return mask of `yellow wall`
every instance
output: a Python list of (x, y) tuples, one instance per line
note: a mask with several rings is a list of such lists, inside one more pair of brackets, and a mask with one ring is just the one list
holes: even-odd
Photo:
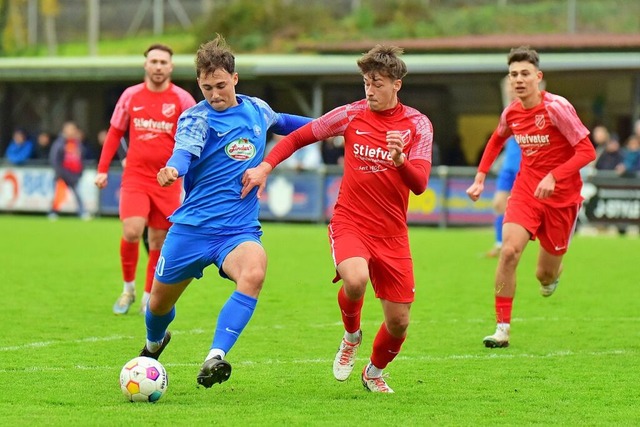
[(461, 139), (461, 146), (469, 165), (476, 165), (482, 151), (489, 137), (498, 124), (499, 116), (493, 115), (486, 115), (479, 114), (475, 115), (459, 115), (458, 129)]

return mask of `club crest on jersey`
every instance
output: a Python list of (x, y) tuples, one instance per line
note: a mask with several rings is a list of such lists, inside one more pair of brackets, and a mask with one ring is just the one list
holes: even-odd
[(544, 115), (540, 114), (542, 115), (536, 115), (535, 118), (535, 124), (539, 129), (543, 129), (545, 125), (545, 120)]
[(259, 125), (254, 125), (253, 127), (253, 131), (255, 136), (258, 137), (262, 134), (262, 130)]
[(244, 161), (252, 159), (256, 154), (256, 149), (254, 145), (246, 138), (240, 138), (229, 143), (225, 148), (225, 152), (227, 156), (235, 160)]
[(176, 111), (176, 105), (174, 104), (163, 104), (162, 107), (162, 114), (166, 117), (171, 117), (175, 115)]

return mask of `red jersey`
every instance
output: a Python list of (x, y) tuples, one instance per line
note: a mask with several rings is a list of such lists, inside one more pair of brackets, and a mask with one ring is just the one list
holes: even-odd
[[(345, 143), (344, 173), (331, 222), (354, 227), (371, 236), (382, 236), (389, 237), (407, 234), (406, 216), (410, 189), (401, 176), (400, 168), (396, 168), (389, 153), (386, 140), (386, 132), (392, 130), (403, 131), (405, 160), (425, 164), (429, 167), (420, 170), (427, 174), (423, 181), (428, 181), (428, 170), (431, 164), (433, 132), (431, 123), (427, 117), (415, 109), (399, 103), (394, 109), (380, 112), (371, 111), (365, 99), (354, 103), (338, 107), (300, 129), (310, 126), (313, 134), (303, 142), (306, 144), (338, 135), (344, 135)], [(273, 165), (278, 163), (279, 154), (284, 154), (275, 149), (264, 160)], [(280, 144), (291, 139), (287, 136)], [(285, 153), (285, 158), (294, 151)]]
[[(532, 197), (540, 181), (550, 172), (566, 162), (575, 155), (577, 144), (585, 139), (590, 133), (579, 119), (573, 106), (563, 97), (542, 91), (542, 101), (536, 106), (530, 109), (525, 109), (519, 100), (515, 100), (503, 111), (496, 133), (505, 139), (513, 134), (521, 149), (522, 155), (521, 168), (511, 193), (515, 196)], [(541, 202), (553, 206), (567, 206), (582, 201), (580, 193), (583, 184), (578, 167), (570, 175), (562, 179), (557, 179), (554, 192), (549, 198), (541, 199)]]
[[(126, 89), (118, 100), (110, 122), (111, 127), (123, 133), (129, 130), (129, 144), (122, 181), (151, 182), (157, 186), (156, 176), (159, 170), (165, 166), (173, 151), (175, 134), (178, 120), (181, 113), (196, 103), (193, 97), (185, 90), (171, 83), (167, 89), (161, 92), (154, 92), (149, 90), (144, 82)], [(114, 150), (103, 150), (98, 167), (98, 172), (106, 173), (117, 148), (117, 142)]]

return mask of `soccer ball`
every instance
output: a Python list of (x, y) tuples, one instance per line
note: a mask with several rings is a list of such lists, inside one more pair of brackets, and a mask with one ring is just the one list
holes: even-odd
[(132, 402), (156, 402), (163, 396), (166, 391), (168, 384), (168, 377), (165, 369), (160, 362), (152, 358), (140, 356), (131, 360), (124, 365), (120, 373), (120, 386), (123, 393), (128, 400)]

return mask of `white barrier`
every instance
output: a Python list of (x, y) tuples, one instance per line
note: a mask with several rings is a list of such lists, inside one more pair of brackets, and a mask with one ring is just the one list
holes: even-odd
[[(51, 168), (30, 166), (12, 167), (2, 166), (0, 170), (0, 211), (19, 212), (48, 212), (51, 207), (54, 195), (54, 173)], [(99, 191), (94, 183), (96, 171), (92, 169), (86, 169), (83, 174), (78, 188), (87, 212), (91, 214), (97, 213), (99, 204)], [(60, 209), (61, 213), (77, 213), (77, 206), (75, 198), (70, 190), (66, 189)]]

